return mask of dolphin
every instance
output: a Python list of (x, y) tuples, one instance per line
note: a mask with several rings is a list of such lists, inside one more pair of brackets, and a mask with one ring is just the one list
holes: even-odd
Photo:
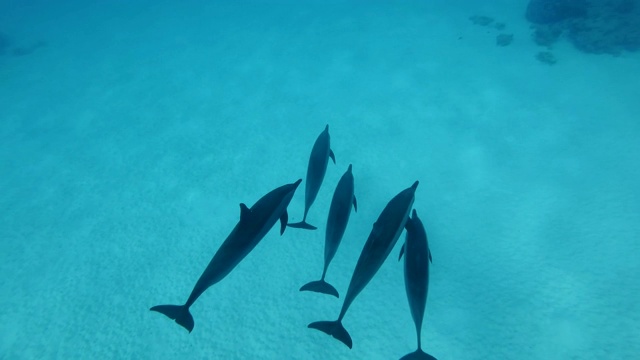
[(436, 358), (424, 352), (421, 347), (421, 330), (428, 292), (429, 278), (429, 264), (431, 260), (431, 253), (428, 245), (428, 241), (426, 232), (422, 222), (418, 217), (415, 208), (412, 213), (412, 217), (407, 221), (406, 228), (406, 237), (404, 246), (405, 254), (404, 271), (405, 287), (411, 313), (416, 328), (418, 348), (415, 352), (406, 355), (399, 360), (436, 360)]
[(305, 208), (302, 222), (288, 224), (288, 226), (295, 228), (300, 228), (312, 230), (318, 229), (316, 227), (307, 223), (306, 218), (309, 210), (316, 198), (326, 173), (329, 158), (336, 162), (334, 154), (330, 147), (329, 125), (326, 125), (325, 129), (317, 138), (312, 149), (308, 164), (307, 174), (305, 188)]
[(350, 164), (347, 170), (339, 181), (333, 196), (327, 221), (327, 226), (325, 238), (324, 266), (322, 275), (320, 280), (311, 282), (301, 287), (300, 291), (311, 291), (323, 293), (339, 297), (337, 290), (331, 285), (324, 280), (328, 267), (334, 256), (339, 246), (345, 231), (351, 212), (352, 206), (357, 213), (357, 202), (354, 193), (354, 178), (352, 172), (352, 165)]
[(244, 203), (240, 203), (240, 219), (213, 257), (195, 285), (189, 297), (184, 305), (162, 305), (154, 306), (150, 310), (162, 313), (182, 326), (190, 333), (194, 326), (194, 320), (189, 310), (192, 304), (211, 286), (219, 282), (233, 270), (254, 248), (273, 226), (280, 219), (280, 235), (284, 232), (288, 219), (287, 208), (297, 188), (302, 180), (300, 179), (293, 183), (281, 186), (269, 192), (261, 198), (249, 209)]
[(342, 324), (342, 320), (355, 297), (360, 293), (373, 277), (386, 259), (396, 243), (408, 220), (410, 211), (415, 199), (415, 192), (419, 183), (417, 180), (413, 185), (396, 195), (385, 207), (375, 223), (362, 251), (355, 268), (337, 321), (322, 321), (311, 323), (308, 327), (322, 331), (338, 339), (352, 349), (352, 340), (349, 334)]

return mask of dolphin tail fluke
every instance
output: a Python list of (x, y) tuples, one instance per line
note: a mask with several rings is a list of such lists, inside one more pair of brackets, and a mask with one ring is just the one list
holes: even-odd
[(336, 320), (337, 321), (322, 321), (311, 323), (307, 327), (319, 330), (339, 340), (351, 349), (352, 347), (352, 340), (349, 334), (340, 321)]
[(422, 350), (418, 349), (414, 352), (406, 355), (401, 358), (400, 360), (437, 360), (436, 358), (426, 353)]
[(180, 325), (186, 329), (189, 333), (193, 330), (194, 324), (194, 320), (192, 316), (189, 311), (189, 307), (185, 305), (159, 305), (151, 308), (150, 310), (158, 312), (163, 314), (173, 320)]
[(300, 221), (302, 222), (294, 223), (290, 223), (286, 225), (293, 228), (300, 228), (310, 230), (315, 230), (318, 228), (314, 226), (309, 224), (305, 221)]
[(339, 297), (338, 291), (330, 284), (323, 280), (316, 281), (310, 282), (300, 288), (300, 291), (310, 291), (322, 293), (335, 296), (336, 298), (340, 298)]

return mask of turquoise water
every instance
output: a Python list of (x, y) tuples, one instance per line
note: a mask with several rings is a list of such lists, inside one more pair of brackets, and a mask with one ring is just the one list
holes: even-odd
[[(376, 218), (393, 195), (420, 180), (414, 205), (426, 225), (433, 261), (422, 339), (424, 349), (439, 359), (631, 359), (640, 356), (640, 282), (640, 192), (639, 53), (616, 56), (583, 54), (562, 40), (554, 46), (556, 65), (540, 63), (524, 13), (526, 1), (294, 1), (0, 1), (0, 90), (0, 359), (398, 359), (416, 348), (415, 332), (404, 288), (402, 263), (396, 262), (399, 244), (347, 313), (343, 323), (353, 338), (353, 350), (307, 324), (336, 318), (343, 300), (297, 289), (321, 275), (325, 224), (333, 190), (349, 164), (353, 164), (358, 211), (352, 215), (342, 243), (326, 277), (343, 296), (360, 253)], [(311, 146), (326, 124), (330, 124), (331, 144), (338, 164), (330, 163), (320, 192), (308, 215), (318, 231), (287, 229), (282, 237), (275, 228), (227, 278), (207, 291), (191, 308), (196, 324), (191, 334), (162, 315), (148, 310), (153, 304), (183, 303), (210, 259), (238, 220), (241, 201), (251, 205), (273, 188), (305, 177)], [(515, 39), (509, 46), (495, 46), (498, 30), (469, 22), (473, 15), (490, 16), (503, 23)], [(289, 207), (289, 221), (301, 221), (304, 204), (304, 181)]]

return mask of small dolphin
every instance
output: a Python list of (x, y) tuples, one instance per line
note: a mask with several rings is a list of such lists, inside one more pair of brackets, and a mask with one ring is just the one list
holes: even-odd
[(184, 305), (162, 305), (154, 306), (150, 310), (159, 312), (174, 320), (190, 332), (194, 329), (194, 320), (188, 309), (206, 289), (220, 281), (232, 271), (244, 257), (250, 253), (253, 249), (274, 225), (279, 219), (281, 223), (280, 234), (284, 232), (288, 218), (287, 208), (297, 188), (302, 180), (298, 179), (295, 183), (284, 185), (273, 190), (262, 197), (249, 209), (244, 203), (240, 203), (240, 220), (218, 250), (200, 277)]
[(302, 222), (288, 224), (288, 226), (295, 228), (300, 228), (312, 230), (318, 229), (316, 227), (307, 223), (306, 218), (309, 210), (316, 198), (326, 173), (329, 158), (336, 162), (334, 154), (330, 147), (329, 125), (326, 125), (325, 129), (317, 138), (312, 149), (308, 164), (305, 191), (305, 208)]
[(404, 275), (406, 292), (412, 316), (416, 328), (418, 347), (416, 351), (404, 356), (399, 360), (437, 360), (434, 357), (424, 352), (421, 347), (421, 330), (428, 292), (429, 278), (429, 263), (431, 260), (431, 253), (428, 245), (428, 241), (426, 232), (422, 222), (418, 217), (415, 208), (411, 218), (407, 221), (406, 228), (406, 239), (403, 247), (405, 250)]
[(375, 223), (358, 260), (347, 291), (338, 319), (334, 321), (322, 321), (311, 323), (308, 327), (320, 330), (338, 339), (352, 349), (352, 340), (349, 334), (342, 324), (342, 320), (349, 307), (355, 298), (364, 288), (374, 276), (390, 253), (405, 226), (415, 199), (415, 192), (419, 183), (417, 180), (412, 186), (404, 190), (394, 197), (386, 206)]
[(357, 213), (357, 202), (354, 193), (354, 180), (352, 172), (352, 165), (350, 164), (347, 170), (338, 183), (333, 196), (327, 221), (327, 228), (325, 238), (324, 267), (322, 275), (320, 280), (311, 282), (301, 287), (300, 291), (313, 291), (328, 294), (339, 297), (337, 290), (331, 285), (324, 280), (328, 267), (334, 256), (339, 246), (345, 231), (351, 212), (352, 205)]

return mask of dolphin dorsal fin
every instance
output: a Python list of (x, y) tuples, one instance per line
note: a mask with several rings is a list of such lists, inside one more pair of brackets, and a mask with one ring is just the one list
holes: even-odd
[(251, 212), (251, 211), (244, 203), (240, 203), (240, 220), (241, 222), (245, 220), (250, 216)]
[(408, 231), (413, 231), (411, 230), (415, 229), (414, 219), (412, 218), (408, 218), (405, 224), (404, 228)]

